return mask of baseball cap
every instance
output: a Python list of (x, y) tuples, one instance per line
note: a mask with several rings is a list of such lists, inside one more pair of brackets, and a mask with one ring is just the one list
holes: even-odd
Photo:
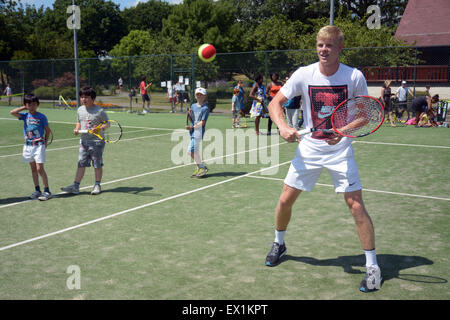
[(195, 94), (199, 93), (203, 95), (207, 95), (206, 89), (202, 88), (203, 87), (198, 87), (197, 89), (196, 87)]
[(402, 81), (402, 84), (406, 84), (407, 82), (406, 81)]

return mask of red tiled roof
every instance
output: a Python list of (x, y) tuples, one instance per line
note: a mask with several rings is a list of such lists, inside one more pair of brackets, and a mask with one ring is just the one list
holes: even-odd
[(446, 46), (450, 45), (450, 0), (409, 0), (396, 32), (395, 36), (397, 39), (406, 40), (410, 45), (416, 40), (415, 47), (440, 46)]

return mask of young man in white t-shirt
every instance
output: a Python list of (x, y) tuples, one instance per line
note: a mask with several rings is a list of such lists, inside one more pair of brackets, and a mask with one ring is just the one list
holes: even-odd
[(286, 141), (291, 142), (301, 141), (284, 182), (284, 186), (276, 209), (275, 220), (275, 238), (272, 248), (267, 256), (266, 261), (266, 266), (274, 266), (280, 263), (280, 258), (286, 254), (286, 246), (284, 242), (284, 236), (291, 217), (292, 206), (302, 191), (311, 191), (324, 168), (330, 173), (337, 193), (343, 193), (345, 201), (349, 208), (354, 218), (358, 235), (366, 256), (366, 275), (359, 288), (362, 292), (369, 292), (380, 288), (381, 282), (381, 272), (376, 260), (374, 230), (372, 222), (365, 208), (362, 197), (362, 188), (358, 170), (353, 154), (352, 139), (335, 134), (327, 134), (316, 132), (301, 138), (296, 129), (288, 126), (283, 117), (282, 106), (290, 99), (298, 95), (302, 95), (302, 107), (305, 119), (304, 124), (305, 128), (311, 128), (316, 126), (332, 113), (334, 107), (347, 98), (368, 94), (366, 81), (360, 70), (339, 63), (339, 55), (342, 50), (344, 37), (341, 31), (335, 26), (326, 26), (319, 31), (317, 37), (317, 52), (319, 61), (311, 65), (299, 68), (285, 84), (269, 105), (270, 116), (280, 130), (280, 134)]

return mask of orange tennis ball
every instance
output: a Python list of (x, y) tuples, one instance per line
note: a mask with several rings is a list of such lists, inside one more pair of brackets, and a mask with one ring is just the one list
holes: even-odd
[(216, 55), (216, 50), (214, 46), (210, 44), (204, 44), (198, 48), (198, 55), (201, 60), (205, 62), (210, 62), (214, 60)]

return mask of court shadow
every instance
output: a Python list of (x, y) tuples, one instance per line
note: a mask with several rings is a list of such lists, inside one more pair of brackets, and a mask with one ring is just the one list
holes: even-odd
[(216, 177), (230, 177), (239, 176), (247, 174), (247, 172), (219, 172), (215, 173), (207, 174), (206, 175), (201, 178)]
[(118, 188), (108, 189), (103, 189), (102, 192), (106, 193), (111, 192), (122, 193), (137, 194), (135, 195), (148, 191), (153, 190), (153, 187), (116, 187)]
[(28, 200), (32, 201), (26, 197), (12, 197), (10, 198), (0, 199), (0, 205), (6, 205), (18, 202), (24, 202)]
[[(377, 254), (377, 260), (382, 272), (383, 281), (387, 281), (393, 278), (397, 278), (410, 281), (433, 283), (447, 283), (447, 280), (438, 277), (408, 274), (400, 274), (401, 271), (407, 269), (424, 265), (431, 265), (434, 263), (427, 258), (419, 256), (410, 256), (387, 254)], [(317, 266), (333, 266), (342, 267), (344, 272), (352, 274), (362, 274), (366, 272), (354, 268), (357, 267), (365, 267), (365, 255), (345, 256), (340, 256), (336, 258), (326, 259), (318, 259), (310, 257), (298, 257), (286, 255), (284, 260), (291, 260)]]

